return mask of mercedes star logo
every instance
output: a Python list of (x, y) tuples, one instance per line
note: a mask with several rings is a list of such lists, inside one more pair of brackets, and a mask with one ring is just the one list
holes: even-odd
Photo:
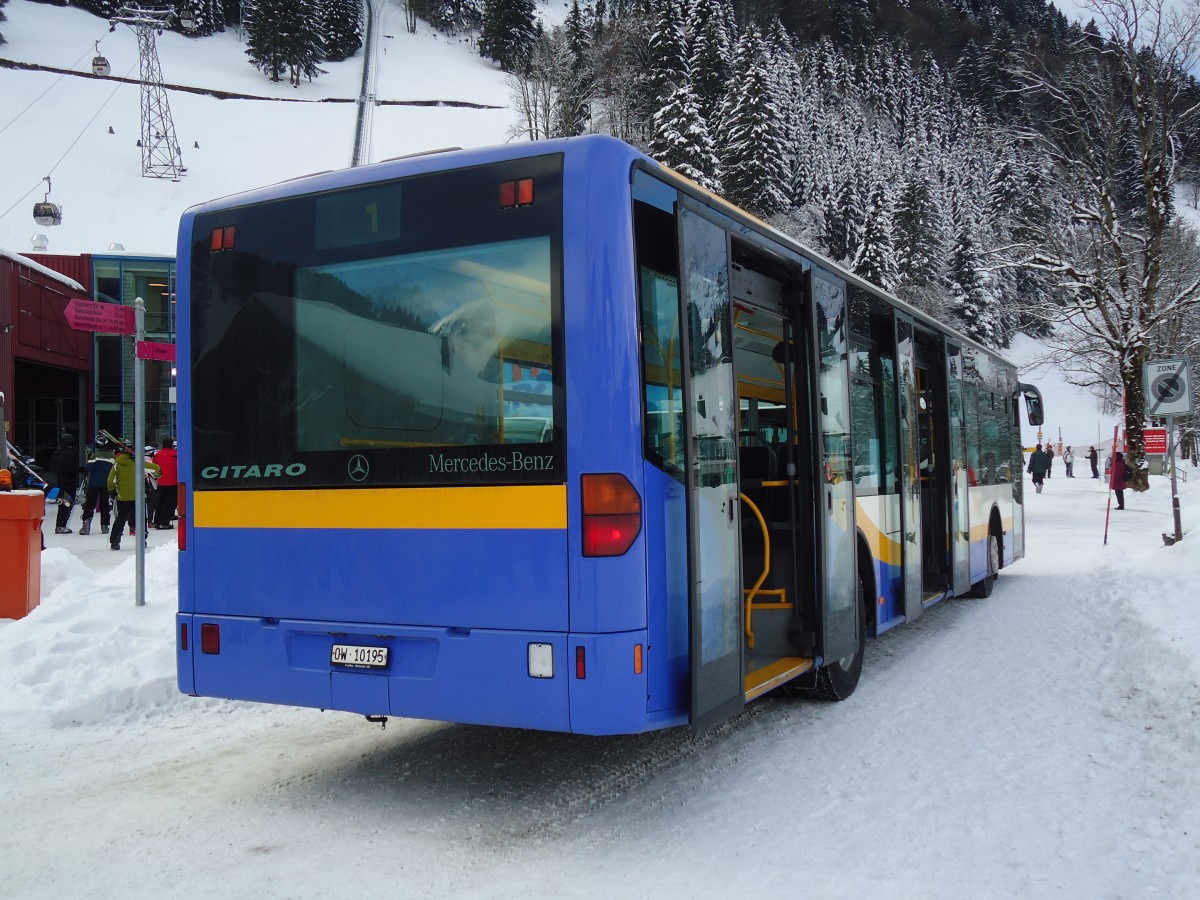
[(350, 478), (358, 483), (362, 481), (369, 475), (369, 464), (366, 458), (362, 454), (357, 454), (348, 461), (347, 471)]

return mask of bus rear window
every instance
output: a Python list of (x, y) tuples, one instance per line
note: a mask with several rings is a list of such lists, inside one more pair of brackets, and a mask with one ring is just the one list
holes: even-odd
[[(191, 295), (194, 477), (197, 489), (559, 482), (564, 478), (560, 344), (561, 177), (554, 157), (516, 163), (434, 175), (320, 195), (312, 195), (198, 217)], [(494, 185), (532, 167), (538, 182), (537, 206), (499, 209)], [(236, 226), (237, 245), (232, 251), (210, 252), (205, 234), (229, 224)]]

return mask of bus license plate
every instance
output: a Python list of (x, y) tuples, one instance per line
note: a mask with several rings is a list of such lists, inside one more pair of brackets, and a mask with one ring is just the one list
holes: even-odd
[(330, 661), (332, 665), (338, 666), (360, 668), (383, 668), (387, 667), (389, 649), (385, 647), (374, 647), (347, 645), (332, 645)]

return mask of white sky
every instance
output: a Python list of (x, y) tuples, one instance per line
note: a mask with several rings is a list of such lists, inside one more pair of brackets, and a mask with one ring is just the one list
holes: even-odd
[[(46, 535), (40, 607), (22, 621), (0, 620), (0, 890), (4, 897), (322, 897), (355, 891), (369, 896), (478, 898), (816, 896), (828, 898), (1193, 897), (1200, 882), (1200, 617), (1195, 613), (1200, 579), (1200, 469), (1182, 487), (1184, 542), (1166, 549), (1158, 534), (1172, 528), (1168, 484), (1160, 477), (1113, 516), (1109, 544), (1103, 542), (1107, 494), (1098, 481), (1064, 478), (1058, 465), (1043, 494), (1027, 497), (1027, 558), (1005, 571), (988, 601), (948, 601), (870, 644), (862, 685), (847, 703), (819, 704), (771, 695), (701, 742), (684, 729), (638, 737), (597, 739), (394, 719), (383, 732), (347, 714), (185, 698), (175, 691), (173, 627), (178, 588), (172, 532), (151, 532), (146, 607), (133, 606), (133, 554), (108, 552), (104, 535)], [(178, 214), (187, 203), (349, 161), (353, 106), (203, 100), (171, 95), (189, 175), (177, 185), (138, 178), (136, 91), (123, 88), (52, 176), (66, 221), (50, 233), (52, 253), (93, 250), (119, 239), (129, 247), (171, 254)], [(73, 79), (59, 84), (0, 137), (0, 212), (45, 174), (106, 95), (104, 85)], [(468, 52), (428, 36), (411, 41), (393, 24), (385, 96), (448, 96), (504, 104), (503, 78)], [(0, 55), (57, 64), (74, 61), (98, 37), (118, 74), (134, 61), (132, 39), (77, 11), (12, 0)], [(167, 80), (207, 79), (224, 53), (223, 87), (313, 97), (357, 89), (355, 63), (300, 89), (273, 88), (242, 62), (232, 36), (195, 42), (165, 34), (160, 45)], [(377, 123), (378, 158), (434, 146), (503, 141), (507, 112), (400, 111)], [(1047, 394), (1050, 432), (1084, 445), (1113, 423), (1049, 371), (1032, 376)], [(56, 77), (0, 70), (0, 129)], [(23, 251), (34, 228), (27, 209), (40, 192), (0, 222), (0, 246)], [(1015, 359), (1031, 358), (1035, 348), (1017, 345)]]

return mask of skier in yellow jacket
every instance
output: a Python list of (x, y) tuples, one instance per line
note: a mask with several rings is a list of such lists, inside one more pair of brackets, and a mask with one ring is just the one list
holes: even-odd
[[(110, 534), (110, 549), (119, 551), (122, 532), (126, 526), (132, 527), (134, 523), (136, 491), (145, 487), (137, 484), (136, 468), (131, 449), (126, 446), (119, 446), (116, 453), (116, 460), (109, 474), (108, 482), (109, 491), (116, 494), (116, 514)], [(148, 459), (145, 463), (145, 470), (156, 477), (161, 473), (160, 467)], [(144, 541), (147, 535), (143, 533), (142, 537)]]

